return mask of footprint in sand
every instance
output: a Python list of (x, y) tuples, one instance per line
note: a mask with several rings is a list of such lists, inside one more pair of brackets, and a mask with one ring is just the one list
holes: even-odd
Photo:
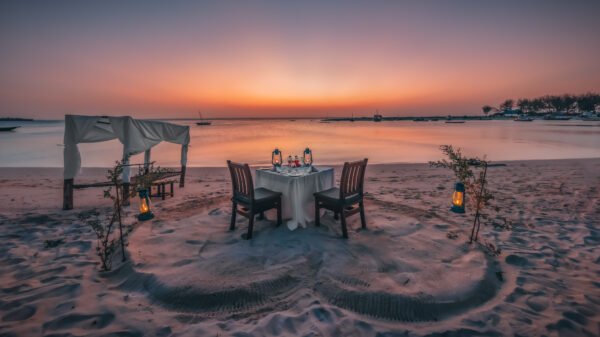
[(525, 301), (526, 304), (533, 310), (537, 312), (542, 312), (547, 309), (549, 303), (548, 299), (540, 296), (529, 296)]
[(166, 230), (159, 233), (161, 234), (169, 234), (175, 232), (175, 230), (171, 229)]
[(208, 214), (208, 215), (213, 216), (217, 216), (222, 214), (222, 210), (221, 212), (220, 208), (218, 208), (211, 210)]
[(505, 262), (511, 265), (517, 266), (520, 267), (524, 267), (529, 265), (529, 261), (525, 258), (520, 256), (514, 255), (510, 254), (512, 255), (508, 255), (505, 259)]
[(53, 330), (66, 329), (74, 327), (87, 328), (103, 328), (109, 325), (115, 318), (114, 314), (110, 313), (104, 313), (100, 314), (68, 314), (47, 322), (43, 324), (44, 330)]
[(27, 319), (33, 316), (36, 312), (36, 307), (35, 307), (28, 305), (24, 306), (9, 312), (5, 315), (2, 318), (3, 321), (22, 321)]

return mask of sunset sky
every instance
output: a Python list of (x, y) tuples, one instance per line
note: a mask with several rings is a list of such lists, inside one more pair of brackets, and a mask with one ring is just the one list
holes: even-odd
[(378, 108), (384, 115), (479, 114), (482, 104), (497, 103), (502, 99), (553, 94), (600, 91), (600, 1), (210, 1), (18, 1), (0, 1), (0, 115), (41, 118), (61, 118), (65, 113), (123, 115), (154, 118), (195, 117), (199, 109), (208, 117), (281, 116), (370, 115)]

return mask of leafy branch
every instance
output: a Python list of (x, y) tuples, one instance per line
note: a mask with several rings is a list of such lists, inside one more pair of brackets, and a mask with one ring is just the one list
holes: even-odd
[[(432, 167), (445, 168), (452, 170), (458, 181), (464, 184), (467, 204), (473, 207), (476, 211), (469, 242), (477, 241), (480, 227), (480, 217), (486, 217), (483, 213), (486, 207), (490, 206), (494, 196), (487, 186), (487, 168), (489, 163), (487, 160), (476, 157), (470, 158), (464, 156), (459, 148), (455, 148), (451, 145), (443, 145), (439, 147), (448, 159), (428, 162)], [(498, 211), (500, 210), (497, 206), (493, 208)]]

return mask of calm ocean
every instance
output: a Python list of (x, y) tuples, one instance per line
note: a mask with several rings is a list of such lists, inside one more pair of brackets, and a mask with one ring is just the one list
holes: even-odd
[[(190, 125), (192, 138), (188, 166), (224, 166), (227, 159), (254, 164), (270, 164), (270, 153), (276, 146), (283, 151), (284, 156), (296, 154), (300, 155), (305, 147), (313, 149), (316, 164), (330, 164), (367, 157), (371, 163), (420, 163), (441, 158), (439, 145), (450, 144), (462, 148), (467, 155), (484, 156), (493, 161), (508, 160), (582, 158), (600, 157), (600, 122), (568, 121), (546, 121), (538, 120), (531, 122), (497, 121), (468, 121), (463, 124), (447, 124), (442, 121), (430, 122), (399, 121), (393, 122), (346, 122), (322, 123), (316, 119), (291, 121), (285, 120), (217, 120), (210, 126), (196, 126), (194, 121), (171, 121), (179, 124)], [(64, 125), (63, 121), (41, 122), (24, 123), (0, 122), (0, 126), (23, 125), (17, 131), (0, 133), (0, 167), (62, 167), (62, 144)], [(120, 144), (116, 141), (80, 145), (83, 167), (107, 167), (120, 158), (121, 152)], [(180, 146), (163, 143), (154, 148), (152, 158), (161, 166), (179, 166)], [(143, 154), (133, 157), (132, 162), (143, 162)]]

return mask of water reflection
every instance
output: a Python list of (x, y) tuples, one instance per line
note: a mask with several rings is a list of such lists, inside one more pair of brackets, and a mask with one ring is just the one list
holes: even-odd
[[(190, 125), (192, 141), (189, 153), (189, 166), (224, 166), (227, 159), (257, 164), (270, 164), (270, 153), (276, 147), (282, 150), (284, 155), (300, 155), (306, 146), (314, 150), (315, 164), (330, 164), (367, 157), (371, 163), (410, 162), (424, 162), (440, 158), (438, 146), (442, 144), (452, 144), (462, 148), (467, 155), (486, 156), (492, 160), (552, 159), (600, 157), (600, 123), (575, 121), (553, 123), (544, 121), (535, 121), (531, 123), (516, 123), (512, 121), (472, 121), (462, 124), (446, 124), (442, 122), (355, 122), (321, 123), (317, 120), (238, 121), (213, 121), (212, 126), (196, 126), (194, 122), (174, 121), (179, 124)], [(61, 122), (51, 123), (36, 123), (25, 124), (16, 132), (0, 133), (0, 166), (25, 167), (62, 167), (62, 139), (65, 125)], [(120, 157), (121, 145), (115, 140), (109, 142), (81, 145), (82, 165), (88, 167), (107, 167)], [(162, 143), (154, 148), (152, 158), (162, 166), (178, 166), (180, 153), (179, 145)], [(132, 162), (142, 162), (143, 154), (133, 157)], [(581, 127), (582, 123), (594, 127)]]

